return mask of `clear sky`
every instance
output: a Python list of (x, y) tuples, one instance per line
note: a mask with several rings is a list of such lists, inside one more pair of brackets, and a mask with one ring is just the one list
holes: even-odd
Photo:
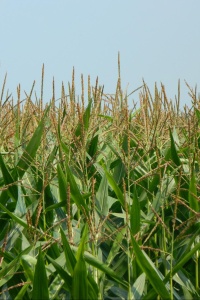
[[(44, 62), (45, 67), (44, 100), (49, 101), (51, 97), (51, 86), (53, 75), (55, 79), (56, 97), (60, 96), (61, 84), (62, 80), (66, 86), (71, 79), (72, 68), (75, 67), (77, 93), (80, 94), (80, 77), (82, 72), (86, 81), (89, 73), (91, 77), (91, 84), (95, 84), (96, 76), (99, 76), (99, 84), (104, 85), (106, 93), (114, 93), (117, 79), (117, 56), (119, 50), (121, 58), (121, 67), (122, 87), (130, 92), (140, 86), (143, 78), (152, 92), (156, 81), (159, 87), (161, 81), (164, 85), (169, 98), (173, 99), (177, 92), (178, 78), (181, 82), (181, 103), (190, 106), (190, 100), (184, 79), (194, 88), (196, 84), (199, 91), (200, 85), (200, 0), (103, 0), (99, 1), (91, 0), (0, 0), (0, 86), (7, 71), (7, 87), (16, 99), (16, 87), (20, 83), (23, 90), (29, 93), (34, 79), (36, 82), (35, 90), (40, 96), (41, 69)], [(136, 93), (131, 99), (138, 100)]]

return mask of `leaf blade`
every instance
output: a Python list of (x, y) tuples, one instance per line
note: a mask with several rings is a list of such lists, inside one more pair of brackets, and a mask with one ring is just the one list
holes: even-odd
[(41, 299), (48, 300), (49, 298), (48, 286), (48, 282), (47, 277), (46, 270), (42, 253), (41, 248), (39, 248), (39, 253), (36, 265), (33, 282), (33, 288), (32, 299), (35, 300)]

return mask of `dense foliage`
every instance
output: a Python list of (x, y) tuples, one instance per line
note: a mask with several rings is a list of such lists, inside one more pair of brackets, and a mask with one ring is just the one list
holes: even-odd
[(25, 100), (21, 100), (19, 85), (17, 105), (8, 95), (4, 96), (4, 86), (1, 94), (0, 111), (0, 284), (0, 298), (5, 299), (170, 299), (200, 299), (199, 282), (199, 260), (200, 238), (199, 213), (200, 119), (199, 103), (195, 91), (189, 88), (191, 99), (191, 109), (186, 107), (181, 111), (179, 107), (180, 94), (174, 104), (168, 100), (163, 85), (160, 92), (155, 86), (155, 95), (151, 95), (145, 83), (141, 87), (139, 108), (129, 109), (131, 95), (122, 94), (119, 77), (115, 95), (105, 95), (102, 88), (98, 84), (92, 89), (88, 79), (88, 96), (85, 102), (83, 78), (81, 98), (77, 100), (75, 96), (74, 73), (67, 97), (63, 85), (61, 98), (56, 102), (53, 90), (52, 101), (44, 107), (43, 91), (40, 98), (32, 101), (32, 90)]

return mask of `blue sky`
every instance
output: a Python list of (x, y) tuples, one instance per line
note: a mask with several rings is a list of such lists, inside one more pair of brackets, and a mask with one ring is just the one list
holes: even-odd
[[(75, 0), (71, 1), (51, 0), (0, 0), (0, 7), (0, 86), (7, 71), (7, 87), (16, 99), (16, 87), (20, 82), (22, 90), (29, 93), (34, 79), (36, 82), (35, 90), (40, 96), (41, 69), (44, 62), (45, 67), (44, 98), (47, 103), (51, 99), (52, 78), (55, 77), (56, 97), (60, 96), (62, 80), (66, 86), (71, 79), (72, 68), (75, 67), (77, 94), (80, 94), (80, 77), (82, 72), (86, 81), (89, 73), (91, 77), (91, 82), (94, 86), (97, 76), (106, 93), (114, 93), (117, 79), (117, 56), (119, 50), (121, 58), (121, 67), (122, 87), (130, 92), (140, 86), (143, 78), (152, 92), (156, 81), (160, 88), (160, 81), (164, 84), (169, 98), (173, 99), (177, 91), (178, 78), (181, 82), (181, 103), (190, 106), (191, 102), (184, 81), (185, 79), (194, 88), (196, 84), (200, 89), (200, 0), (137, 0), (103, 0), (99, 1), (91, 0)], [(138, 101), (138, 95), (134, 94), (130, 100)]]

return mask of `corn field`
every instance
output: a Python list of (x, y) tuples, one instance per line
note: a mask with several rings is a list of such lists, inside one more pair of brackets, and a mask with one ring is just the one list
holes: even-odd
[(174, 103), (168, 99), (163, 84), (159, 89), (156, 85), (153, 96), (144, 81), (140, 90), (138, 107), (129, 108), (132, 94), (122, 92), (120, 74), (114, 95), (104, 93), (102, 85), (91, 86), (89, 76), (86, 85), (81, 77), (82, 92), (80, 98), (76, 97), (75, 89), (74, 70), (68, 87), (62, 86), (60, 99), (55, 101), (54, 82), (51, 103), (45, 103), (43, 91), (44, 70), (42, 70), (41, 96), (33, 101), (34, 84), (30, 94), (22, 100), (20, 84), (17, 88), (17, 99), (13, 100), (5, 91), (5, 80), (2, 88), (0, 105), (0, 299), (94, 299), (200, 299), (200, 263), (199, 259), (200, 243), (200, 170), (200, 101), (197, 96), (197, 91), (188, 86), (191, 106), (180, 109), (180, 85), (177, 98)]

